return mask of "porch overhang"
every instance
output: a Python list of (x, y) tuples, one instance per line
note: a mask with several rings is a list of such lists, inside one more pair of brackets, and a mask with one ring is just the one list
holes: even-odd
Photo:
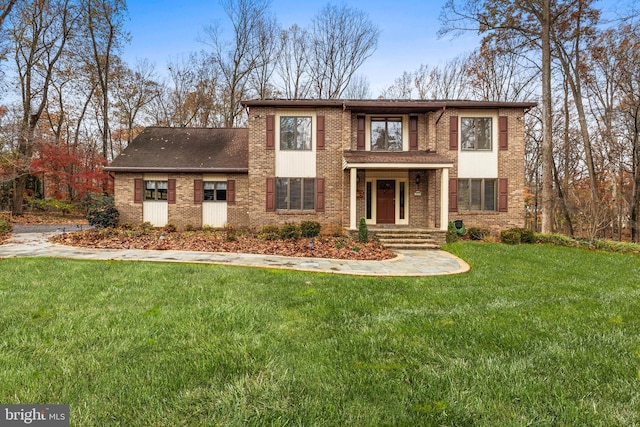
[(374, 170), (438, 170), (440, 175), (440, 198), (439, 202), (440, 214), (440, 230), (446, 230), (448, 225), (449, 169), (454, 167), (454, 163), (445, 157), (430, 151), (377, 152), (365, 151), (343, 151), (343, 170), (349, 169), (350, 190), (349, 194), (350, 214), (350, 229), (355, 231), (357, 216), (357, 191), (358, 171), (367, 169)]
[(453, 162), (439, 155), (429, 151), (380, 152), (360, 151), (345, 151), (343, 154), (343, 170), (350, 169), (447, 169), (453, 167)]

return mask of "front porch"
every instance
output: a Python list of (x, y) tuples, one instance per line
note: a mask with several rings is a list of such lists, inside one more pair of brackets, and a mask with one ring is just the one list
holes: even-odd
[(344, 155), (345, 180), (348, 187), (349, 229), (356, 231), (360, 218), (364, 218), (368, 226), (373, 227), (390, 225), (410, 227), (416, 229), (437, 229), (446, 232), (448, 221), (449, 168), (454, 165), (432, 153), (418, 152), (387, 153), (383, 152), (358, 152), (346, 151)]

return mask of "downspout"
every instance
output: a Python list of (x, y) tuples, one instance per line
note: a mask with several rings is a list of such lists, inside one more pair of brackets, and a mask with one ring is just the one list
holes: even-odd
[(439, 122), (444, 113), (445, 113), (446, 109), (446, 105), (442, 107), (442, 110), (435, 124), (437, 125)]

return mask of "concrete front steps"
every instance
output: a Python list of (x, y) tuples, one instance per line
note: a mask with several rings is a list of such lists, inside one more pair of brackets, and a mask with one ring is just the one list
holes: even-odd
[(369, 233), (374, 236), (385, 246), (391, 249), (415, 250), (436, 249), (440, 248), (446, 241), (446, 232), (440, 230), (405, 228), (389, 228), (369, 227)]

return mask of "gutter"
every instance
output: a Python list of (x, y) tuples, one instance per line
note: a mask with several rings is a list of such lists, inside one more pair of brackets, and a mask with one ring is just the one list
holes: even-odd
[(192, 168), (186, 167), (182, 168), (160, 167), (125, 167), (110, 166), (102, 168), (106, 171), (111, 172), (136, 172), (159, 173), (239, 173), (241, 174), (248, 173), (248, 168)]

